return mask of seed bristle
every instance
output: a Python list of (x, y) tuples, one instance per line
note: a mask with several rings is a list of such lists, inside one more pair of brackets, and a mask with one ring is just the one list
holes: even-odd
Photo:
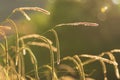
[(79, 25), (88, 26), (99, 26), (99, 24), (90, 22), (76, 22), (72, 23), (66, 23), (55, 25), (58, 26), (81, 26)]

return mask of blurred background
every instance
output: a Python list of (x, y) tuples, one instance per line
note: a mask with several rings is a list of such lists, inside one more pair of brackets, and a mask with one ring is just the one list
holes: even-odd
[[(56, 25), (61, 23), (80, 22), (95, 22), (99, 24), (99, 26), (97, 27), (88, 27), (80, 26), (82, 27), (65, 26), (54, 29), (58, 32), (58, 34), (60, 42), (61, 58), (62, 58), (66, 56), (72, 56), (76, 54), (86, 54), (84, 53), (91, 54), (95, 54), (97, 55), (103, 52), (112, 50), (113, 49), (119, 49), (120, 47), (120, 0), (0, 0), (0, 20), (1, 22), (5, 20), (11, 14), (12, 10), (19, 7), (23, 7), (27, 6), (31, 7), (35, 7), (35, 6), (43, 8), (51, 12), (50, 16), (40, 13), (31, 11), (26, 13), (30, 14), (31, 20), (32, 21), (27, 21), (25, 18), (21, 13), (17, 12), (13, 15), (11, 17), (17, 24), (19, 31), (20, 34), (29, 34), (34, 33), (41, 34), (52, 28)], [(35, 47), (31, 47), (33, 51), (37, 57), (39, 65), (39, 66), (50, 63), (49, 52), (47, 49)], [(86, 72), (90, 73), (90, 70), (95, 69), (97, 70), (94, 74), (93, 72), (93, 77), (97, 80), (103, 80), (103, 76), (101, 67), (99, 63), (95, 63), (99, 65), (95, 65), (84, 67), (86, 68)], [(107, 75), (109, 80), (117, 80), (115, 76), (113, 66), (111, 65), (107, 65), (108, 71), (108, 75)], [(53, 41), (55, 45), (55, 40), (53, 34), (49, 32), (43, 35), (53, 40)], [(26, 65), (28, 72), (30, 69), (28, 66), (30, 66), (29, 59), (25, 61), (28, 62), (27, 67)], [(115, 55), (117, 59), (117, 60), (120, 64), (120, 55), (118, 54), (119, 55)], [(13, 34), (9, 35), (12, 36)]]

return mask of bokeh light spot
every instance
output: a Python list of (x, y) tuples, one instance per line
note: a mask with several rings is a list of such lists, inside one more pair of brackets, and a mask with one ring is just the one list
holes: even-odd
[(112, 0), (113, 3), (117, 5), (120, 4), (120, 0)]
[(101, 12), (104, 13), (108, 10), (108, 6), (105, 6), (101, 8)]

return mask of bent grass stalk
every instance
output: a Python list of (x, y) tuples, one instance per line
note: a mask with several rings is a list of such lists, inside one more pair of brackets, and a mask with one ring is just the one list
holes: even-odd
[[(81, 54), (83, 55), (79, 55), (79, 57), (83, 57), (95, 59), (94, 61), (99, 60), (101, 60), (107, 63), (114, 65), (118, 65), (118, 63), (116, 62), (114, 62), (108, 59), (100, 57), (100, 56), (91, 55), (85, 54)], [(90, 63), (89, 61), (88, 65)], [(84, 63), (83, 64), (84, 66)]]
[(81, 69), (82, 69), (80, 65), (77, 60), (72, 57), (68, 56), (66, 57), (65, 57), (61, 60), (65, 61), (63, 60), (69, 60), (73, 62), (77, 67), (80, 74), (78, 75), (80, 76), (79, 79), (81, 80), (85, 80), (84, 75), (81, 74), (84, 74)]
[[(49, 45), (43, 42), (27, 42), (27, 45), (34, 45), (47, 48), (50, 49)], [(57, 48), (51, 45), (53, 51), (56, 52), (57, 52)]]
[[(19, 35), (18, 31), (17, 26), (13, 20), (11, 19), (6, 19), (7, 23), (8, 22), (12, 25), (13, 25), (15, 31), (16, 37), (16, 54), (17, 52), (16, 59), (16, 67), (19, 62), (18, 69), (18, 71), (20, 75), (25, 76), (24, 74), (25, 74), (24, 70), (25, 72), (24, 67), (24, 61), (22, 56), (18, 54), (19, 46), (19, 42), (18, 38), (19, 40)], [(19, 75), (19, 80), (20, 80), (20, 76)], [(21, 61), (22, 61), (22, 62), (21, 63)], [(21, 69), (22, 69), (23, 70), (21, 70)], [(21, 72), (22, 71), (22, 74)]]
[[(111, 52), (103, 52), (100, 56), (108, 55), (111, 61), (116, 62), (117, 62), (114, 56)], [(119, 68), (118, 70), (118, 65), (113, 65), (114, 67), (115, 73), (117, 78), (120, 79)]]
[[(19, 53), (17, 52), (19, 49), (19, 44), (18, 40), (19, 36), (16, 24), (15, 23), (12, 19), (6, 19), (6, 21), (10, 23), (12, 26), (13, 24), (14, 30), (15, 28), (16, 38), (16, 53)], [(20, 62), (19, 67), (20, 67), (21, 62), (20, 61), (20, 57), (18, 58), (18, 54), (16, 57), (16, 66), (17, 64), (18, 59), (19, 59), (19, 64)], [(6, 29), (12, 29), (10, 28), (12, 27), (8, 28)], [(19, 72), (20, 74), (20, 71)], [(19, 78), (19, 80), (20, 80), (20, 79)]]
[[(29, 39), (30, 38), (34, 38), (40, 40), (42, 40), (47, 43), (48, 41), (50, 45), (51, 43), (52, 45), (52, 41), (49, 39), (43, 36), (36, 34), (29, 34), (31, 35), (26, 35), (19, 38), (19, 40)], [(45, 39), (46, 39), (46, 40), (45, 41)]]
[(81, 80), (85, 80), (85, 74), (82, 61), (81, 60), (78, 55), (73, 56), (74, 60), (75, 58), (76, 60), (77, 61), (79, 65), (79, 69), (80, 71), (79, 72), (81, 76)]
[(93, 27), (99, 26), (99, 24), (91, 22), (74, 22), (72, 23), (64, 23), (56, 25), (55, 27), (66, 26), (81, 26), (79, 25), (88, 26), (95, 26)]
[[(8, 58), (10, 62), (10, 65), (15, 68), (15, 66), (14, 62), (11, 57), (12, 56), (8, 55)], [(2, 47), (3, 52), (3, 56), (7, 54), (4, 53), (6, 53), (5, 50), (5, 46), (1, 43), (0, 44), (1, 49)], [(6, 60), (5, 63), (6, 65)]]
[[(26, 50), (24, 49), (22, 49), (22, 52), (23, 54), (21, 54), (20, 50), (19, 52), (19, 47), (20, 46), (18, 46), (16, 58), (16, 67), (17, 65), (17, 61), (18, 63), (18, 69), (19, 75), (20, 73), (19, 80), (20, 80), (20, 78), (21, 76), (25, 78), (25, 69), (24, 56), (23, 55), (24, 55)], [(21, 40), (22, 46), (23, 47), (25, 47), (24, 44), (23, 40)], [(19, 41), (17, 41), (18, 45), (19, 45)]]
[[(103, 58), (100, 56), (89, 55), (85, 54), (87, 55), (80, 55), (80, 57), (85, 57), (92, 58), (92, 60), (88, 61), (90, 60), (88, 60), (87, 64), (89, 64), (90, 63), (95, 61), (96, 60), (98, 60), (101, 62), (103, 70), (104, 76), (104, 80), (107, 80), (106, 72), (107, 73), (106, 67), (104, 62), (111, 64), (115, 66), (119, 65), (117, 63), (117, 62), (109, 60), (105, 58)], [(115, 70), (116, 72), (116, 67)], [(94, 61), (93, 59), (95, 59)], [(102, 53), (102, 55), (103, 55), (103, 54)], [(90, 62), (90, 61), (91, 61), (92, 62)], [(88, 62), (89, 62), (89, 63), (88, 63)]]
[[(99, 59), (99, 62), (101, 63), (102, 66), (103, 72), (104, 73), (104, 80), (108, 80), (106, 74), (107, 73), (106, 66), (103, 60)], [(92, 59), (90, 59), (84, 62), (83, 62), (84, 65), (94, 62), (95, 61), (98, 59), (91, 57)], [(80, 55), (81, 56), (81, 55)], [(88, 56), (89, 56), (89, 55)], [(82, 56), (83, 57), (83, 56)], [(96, 57), (97, 57), (97, 56)], [(89, 57), (90, 58), (90, 57)]]
[(8, 55), (9, 55), (8, 52), (8, 44), (7, 37), (3, 31), (0, 31), (0, 35), (2, 35), (5, 41), (5, 47), (6, 59), (6, 66), (8, 67), (9, 66)]
[(33, 35), (29, 35), (21, 37), (19, 40), (23, 39), (34, 38), (42, 40), (48, 44), (50, 48), (49, 51), (50, 49), (50, 56), (51, 60), (52, 72), (52, 80), (54, 76), (54, 54), (52, 48), (52, 44), (51, 46), (52, 42), (53, 41), (51, 41), (47, 38), (43, 36), (35, 34), (31, 34)]
[(106, 72), (107, 74), (107, 71), (105, 63), (101, 60), (100, 61), (100, 62), (102, 66), (104, 76), (104, 80), (108, 80), (107, 77)]
[[(97, 60), (100, 61), (101, 65), (102, 65), (103, 73), (104, 73), (104, 80), (107, 80), (106, 73), (107, 73), (107, 70), (106, 70), (106, 65), (105, 65), (105, 62), (109, 64), (112, 64), (112, 65), (118, 65), (118, 63), (114, 61), (112, 61), (106, 58), (101, 57), (103, 56), (103, 53), (97, 56), (94, 55), (87, 55), (86, 53), (85, 55), (79, 55), (79, 57), (87, 57), (87, 58), (91, 58), (91, 59), (89, 59), (81, 64), (83, 64), (84, 67), (86, 65), (91, 63), (97, 61)], [(73, 57), (75, 57), (73, 56), (73, 57), (70, 57), (68, 56), (68, 57), (65, 57), (63, 59), (61, 59), (61, 61), (64, 61), (64, 60), (73, 60), (74, 61), (75, 59)], [(105, 55), (105, 54), (104, 55)], [(74, 60), (73, 59), (74, 59)], [(31, 72), (30, 73), (31, 73)]]
[(42, 8), (38, 7), (19, 7), (21, 8), (17, 8), (12, 11), (15, 12), (21, 10), (29, 10), (41, 12), (47, 15), (50, 15), (50, 12)]
[[(19, 56), (16, 56), (20, 58), (21, 62), (21, 71), (19, 70), (20, 71), (22, 76), (25, 77), (25, 66), (24, 59), (24, 55), (26, 55), (26, 49), (23, 48), (22, 51), (22, 55), (20, 52)], [(22, 47), (26, 47), (26, 46), (23, 40), (22, 39), (20, 40), (22, 45), (20, 46)], [(34, 65), (34, 62), (32, 58), (31, 59), (31, 60)], [(18, 42), (19, 44), (19, 41)], [(19, 48), (19, 47), (18, 46), (18, 48)]]
[(37, 80), (40, 80), (38, 73), (38, 69), (37, 60), (30, 48), (24, 47), (23, 47), (19, 49), (19, 52), (24, 49), (28, 51), (30, 56), (31, 56), (31, 61), (34, 65), (35, 75)]
[(26, 14), (23, 10), (19, 10), (25, 17), (29, 22), (31, 19), (27, 14), (27, 12)]
[[(6, 19), (6, 21), (13, 25), (16, 35), (16, 53), (18, 53), (17, 51), (19, 50), (19, 41), (18, 40), (19, 36), (18, 32), (17, 27), (14, 21), (10, 19)], [(19, 61), (19, 67), (18, 71), (19, 69), (19, 74), (21, 74), (21, 68), (23, 69), (24, 67), (20, 67), (21, 65), (21, 60), (23, 59), (19, 59), (22, 58), (17, 54), (16, 59), (16, 66), (18, 61)], [(22, 61), (22, 65), (23, 63), (25, 61)], [(19, 79), (20, 80), (20, 76)], [(24, 66), (24, 65), (23, 64), (23, 66)], [(22, 69), (22, 71), (23, 71), (23, 70)], [(19, 58), (18, 58), (18, 57), (19, 57)]]
[(15, 30), (16, 38), (16, 51), (18, 51), (19, 47), (19, 42), (18, 38), (19, 40), (19, 35), (17, 26), (13, 20), (11, 19), (9, 19), (5, 20), (12, 24)]
[[(51, 71), (49, 72), (52, 72), (52, 67), (48, 65), (44, 65), (41, 67), (46, 68), (47, 68)], [(55, 71), (54, 70), (54, 75), (53, 80), (59, 80)]]
[(13, 10), (13, 13), (16, 13), (14, 12), (19, 11), (25, 16), (28, 21), (32, 20), (31, 19), (27, 14), (27, 12), (26, 14), (24, 10), (29, 10), (41, 12), (47, 15), (50, 15), (50, 12), (44, 9), (37, 7), (19, 7), (21, 8), (17, 8)]
[[(48, 44), (39, 42), (28, 42), (28, 45), (34, 45), (38, 46), (42, 47), (40, 46), (48, 48), (50, 50), (52, 50), (56, 52), (56, 48), (51, 45), (51, 49), (50, 46)], [(52, 70), (52, 75), (53, 75), (52, 79), (55, 80), (53, 79), (57, 76), (55, 76), (55, 72), (56, 71)], [(54, 64), (53, 60), (51, 60), (52, 62), (51, 61), (51, 66), (55, 66), (52, 64)], [(54, 67), (51, 68), (54, 69)], [(53, 56), (53, 58), (54, 58), (54, 57)]]
[[(25, 69), (24, 56), (26, 54), (26, 50), (24, 49), (23, 48), (21, 53), (19, 50), (19, 46), (18, 47), (16, 53), (17, 51), (16, 59), (16, 63), (15, 61), (16, 65), (17, 67), (18, 65), (18, 72), (20, 76), (19, 75), (19, 80), (20, 80), (21, 75), (24, 79), (25, 77)], [(24, 42), (23, 40), (20, 40), (22, 44), (22, 47), (25, 47)], [(19, 38), (17, 42), (18, 44), (19, 45)], [(23, 53), (23, 54), (22, 55), (22, 53)]]
[(44, 34), (52, 30), (53, 29), (64, 26), (70, 26), (81, 27), (83, 24), (83, 26), (87, 26), (91, 27), (89, 26), (95, 27), (99, 26), (99, 24), (91, 22), (75, 22), (71, 23), (64, 23), (56, 25), (51, 29), (41, 34)]
[(53, 29), (49, 30), (54, 34), (56, 41), (57, 53), (57, 64), (60, 64), (60, 46), (58, 37), (57, 32)]
[(11, 30), (11, 27), (7, 26), (0, 26), (0, 35), (2, 35), (5, 41), (5, 47), (6, 59), (6, 64), (8, 67), (8, 44), (7, 37), (5, 33), (2, 29)]

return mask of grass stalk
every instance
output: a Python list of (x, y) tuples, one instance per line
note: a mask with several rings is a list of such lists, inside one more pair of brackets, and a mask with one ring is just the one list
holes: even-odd
[(85, 74), (82, 61), (81, 60), (78, 55), (76, 55), (72, 57), (75, 58), (79, 65), (79, 69), (80, 71), (79, 72), (81, 76), (81, 80), (85, 80)]
[(16, 53), (19, 49), (19, 35), (17, 26), (13, 20), (11, 19), (7, 19), (8, 22), (12, 24), (15, 30), (16, 38)]
[[(117, 62), (113, 54), (111, 53), (113, 52), (103, 52), (100, 56), (108, 55), (111, 61), (116, 62)], [(120, 79), (119, 68), (118, 70), (118, 65), (113, 65), (114, 67), (115, 73), (117, 78)]]
[(96, 26), (94, 27), (99, 26), (99, 24), (91, 22), (74, 22), (72, 23), (64, 23), (56, 25), (55, 27), (66, 26), (81, 26), (79, 25), (88, 26)]
[(9, 65), (8, 54), (9, 56), (8, 51), (8, 44), (7, 37), (3, 31), (0, 31), (0, 33), (3, 37), (5, 41), (5, 47), (6, 59), (6, 65), (8, 68)]
[[(48, 65), (44, 65), (41, 67), (47, 68), (51, 71), (49, 72), (52, 72), (52, 67)], [(54, 75), (53, 80), (59, 80), (55, 71), (54, 70)]]
[[(43, 47), (50, 49), (49, 45), (43, 42), (27, 42), (27, 45), (33, 45)], [(51, 45), (53, 51), (56, 52), (57, 52), (57, 48)]]
[[(118, 65), (118, 63), (116, 62), (114, 62), (108, 59), (100, 57), (101, 56), (97, 56), (84, 54), (83, 55), (79, 55), (79, 57), (83, 57), (95, 59), (94, 61), (99, 60), (101, 60), (107, 63), (114, 65)], [(93, 61), (92, 60), (92, 62), (93, 62)], [(88, 64), (89, 64), (89, 63), (88, 62)]]
[[(38, 73), (38, 69), (37, 60), (30, 48), (25, 47), (21, 47), (23, 48), (20, 48), (19, 52), (24, 49), (28, 51), (30, 56), (31, 56), (31, 60), (34, 65), (35, 75), (36, 79), (39, 80), (40, 80)], [(34, 60), (34, 64), (33, 62)]]
[(63, 60), (69, 60), (73, 62), (77, 67), (80, 74), (79, 73), (79, 77), (80, 75), (79, 80), (85, 80), (84, 76), (83, 74), (82, 76), (83, 72), (81, 72), (81, 68), (80, 65), (77, 60), (72, 57), (68, 56), (66, 57), (64, 57)]
[(54, 54), (52, 48), (52, 44), (51, 46), (52, 42), (53, 41), (51, 41), (45, 37), (40, 35), (34, 34), (30, 35), (29, 35), (21, 37), (20, 40), (22, 39), (35, 38), (42, 40), (48, 44), (50, 48), (49, 51), (50, 49), (50, 56), (52, 69), (52, 80), (54, 76)]
[(57, 32), (53, 29), (49, 30), (54, 34), (56, 42), (57, 52), (57, 64), (60, 64), (60, 46), (58, 36)]
[(50, 15), (50, 12), (44, 9), (37, 7), (22, 7), (14, 9), (12, 13), (15, 13), (16, 11), (20, 11), (25, 17), (29, 22), (31, 19), (24, 10), (29, 10), (41, 12), (47, 15)]
[(107, 71), (105, 63), (101, 60), (100, 61), (100, 62), (102, 66), (104, 76), (104, 80), (108, 80), (106, 75)]

